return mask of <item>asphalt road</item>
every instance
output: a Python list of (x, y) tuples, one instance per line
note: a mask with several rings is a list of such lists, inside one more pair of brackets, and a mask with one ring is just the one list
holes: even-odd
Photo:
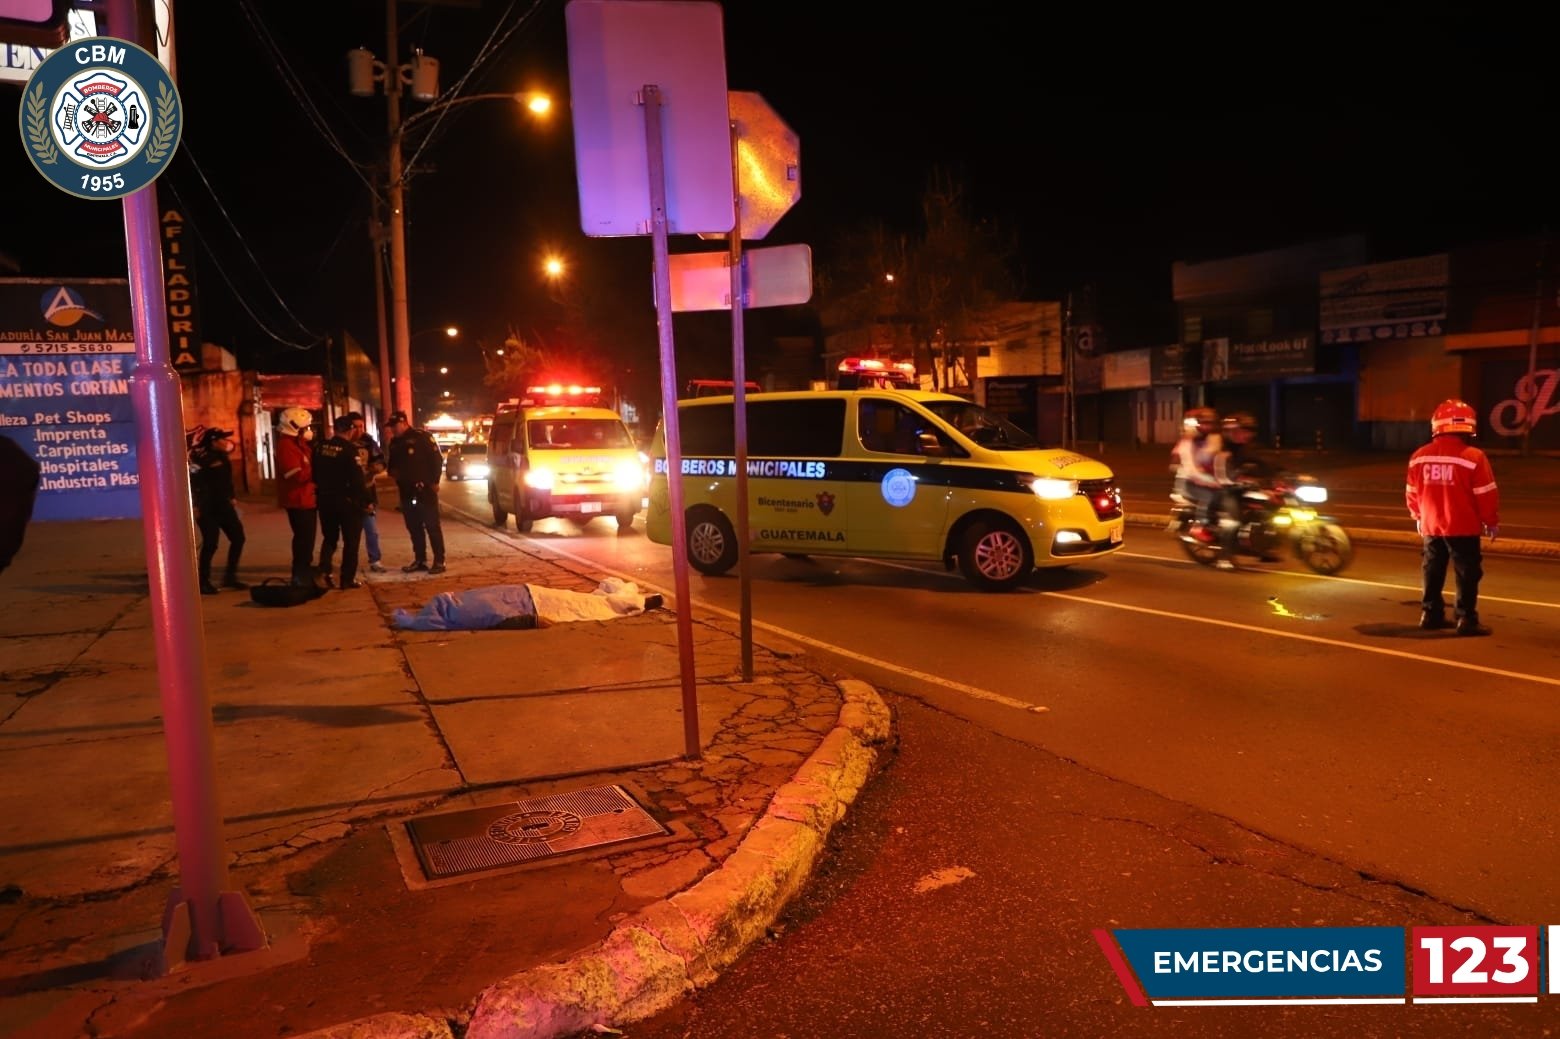
[[(1405, 548), (1362, 545), (1351, 569), (1326, 579), (1290, 561), (1227, 575), (1189, 564), (1167, 535), (1133, 526), (1125, 550), (1106, 560), (1040, 575), (1015, 595), (980, 594), (938, 566), (753, 556), (753, 610), (758, 636), (797, 642), (850, 673), (1097, 772), (1496, 919), (1528, 924), (1560, 919), (1553, 878), (1560, 874), (1560, 726), (1552, 706), (1560, 689), (1554, 628), (1560, 617), (1560, 563), (1536, 558), (1490, 558), (1480, 613), (1495, 635), (1477, 640), (1417, 630), (1418, 554)], [(531, 541), (671, 593), (670, 550), (635, 534), (620, 538), (610, 518), (581, 526), (557, 520), (539, 524)], [(691, 591), (699, 605), (737, 616), (740, 582), (693, 576)], [(472, 513), (481, 518), (480, 485), (472, 485)]]
[(1090, 933), (1094, 928), (1157, 926), (1404, 926), (1468, 922), (1456, 907), (1379, 880), (1095, 772), (909, 698), (891, 698), (901, 749), (844, 821), (823, 869), (774, 931), (714, 984), (658, 1017), (624, 1029), (629, 1039), (827, 1039), (1153, 1036), (1294, 1039), (1546, 1035), (1553, 1024), (1553, 1005), (1144, 1007), (1130, 1005)]

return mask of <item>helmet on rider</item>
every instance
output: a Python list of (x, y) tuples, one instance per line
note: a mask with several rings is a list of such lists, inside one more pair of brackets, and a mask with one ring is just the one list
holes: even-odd
[(1444, 401), (1435, 408), (1431, 421), (1432, 436), (1437, 436), (1447, 433), (1476, 435), (1476, 413), (1472, 406), (1459, 399), (1449, 399)]
[(1251, 413), (1243, 411), (1236, 411), (1225, 416), (1222, 421), (1222, 426), (1224, 433), (1229, 434), (1239, 430), (1255, 434), (1258, 429), (1258, 423), (1255, 417)]
[(281, 412), (278, 423), (278, 427), (283, 435), (298, 436), (311, 427), (313, 420), (312, 415), (308, 409), (300, 407), (288, 407)]
[(1187, 435), (1193, 435), (1208, 436), (1217, 430), (1219, 422), (1217, 413), (1214, 409), (1206, 407), (1199, 407), (1188, 410), (1183, 419), (1183, 432)]

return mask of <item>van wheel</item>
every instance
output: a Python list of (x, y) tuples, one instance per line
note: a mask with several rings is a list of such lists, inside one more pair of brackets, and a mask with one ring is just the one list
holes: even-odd
[(686, 536), (688, 557), (693, 568), (708, 576), (718, 576), (728, 571), (737, 562), (738, 548), (734, 531), (730, 523), (722, 513), (710, 508), (702, 507), (688, 512)]
[(501, 505), (496, 491), (490, 486), (488, 490), (488, 500), (491, 507), (494, 525), (501, 528), (506, 524), (509, 514)]
[(624, 536), (632, 533), (632, 526), (637, 510), (629, 510), (625, 510), (616, 514), (617, 532), (619, 536)]
[(517, 490), (514, 502), (514, 511), (516, 528), (521, 533), (529, 533), (533, 527), (534, 519), (530, 514), (526, 506), (526, 501), (523, 492)]
[(1012, 522), (1001, 518), (974, 521), (964, 532), (960, 545), (959, 560), (962, 573), (971, 584), (984, 591), (1007, 591), (1016, 587), (1026, 579), (1033, 568), (1032, 552), (1026, 538)]

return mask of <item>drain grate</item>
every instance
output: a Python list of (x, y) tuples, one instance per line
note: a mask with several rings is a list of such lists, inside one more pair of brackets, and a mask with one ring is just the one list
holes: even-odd
[(555, 855), (672, 832), (653, 819), (622, 787), (610, 785), (415, 818), (404, 823), (423, 869), (431, 880), (544, 859)]

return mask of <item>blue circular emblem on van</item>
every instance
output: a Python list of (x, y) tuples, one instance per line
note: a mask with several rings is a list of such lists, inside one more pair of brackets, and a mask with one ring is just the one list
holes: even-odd
[(893, 507), (902, 507), (908, 505), (913, 499), (916, 493), (916, 480), (908, 470), (901, 468), (894, 468), (885, 474), (881, 482), (881, 493), (885, 501)]
[(23, 143), (36, 170), (62, 191), (87, 199), (119, 199), (146, 187), (162, 173), (172, 158), (182, 132), (182, 109), (176, 87), (168, 73), (152, 54), (132, 43), (112, 37), (91, 37), (72, 41), (49, 55), (30, 76), (19, 111)]

